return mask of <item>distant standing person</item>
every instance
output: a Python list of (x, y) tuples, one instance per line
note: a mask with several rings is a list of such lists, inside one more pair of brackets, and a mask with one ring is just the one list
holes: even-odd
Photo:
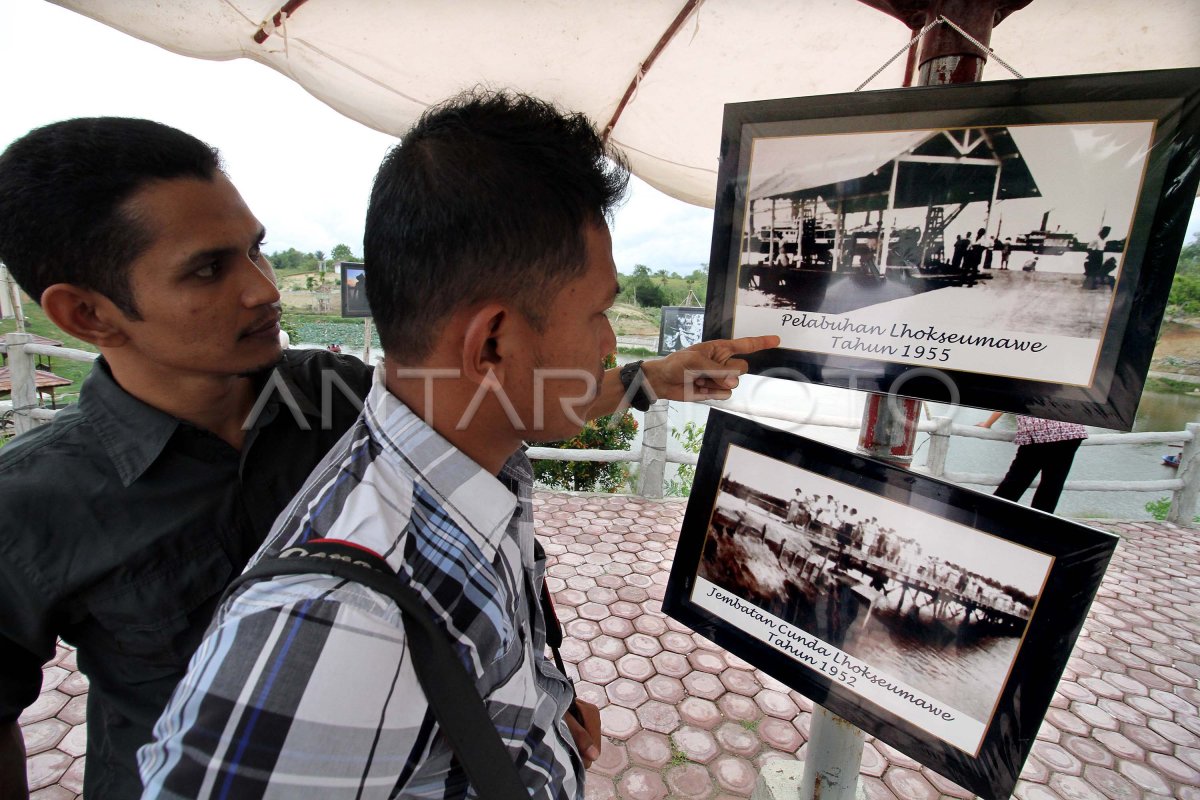
[(1012, 242), (1011, 237), (1005, 239), (1001, 247), (1001, 270), (1007, 270), (1010, 256), (1012, 251)]
[(983, 257), (986, 246), (984, 242), (984, 238), (986, 231), (984, 228), (979, 228), (973, 242), (969, 242), (963, 262), (963, 271), (969, 273), (978, 273)]
[(1111, 231), (1110, 226), (1102, 226), (1097, 235), (1087, 246), (1084, 269), (1083, 289), (1094, 289), (1104, 284), (1099, 279), (1103, 272), (1103, 256), (1107, 243), (1107, 238)]
[(956, 238), (952, 248), (952, 259), (951, 266), (952, 270), (957, 271), (963, 266), (964, 258), (970, 245), (969, 239), (964, 238), (960, 235), (956, 234)]
[[(1031, 501), (1031, 507), (1050, 513), (1054, 512), (1076, 453), (1082, 442), (1088, 435), (1083, 425), (1017, 415), (1017, 433), (1013, 442), (1019, 446), (1016, 455), (994, 495), (1017, 502), (1040, 471), (1041, 481)], [(990, 428), (1001, 417), (1003, 412), (996, 411), (979, 427)]]
[(801, 489), (797, 488), (795, 495), (789, 502), (787, 508), (785, 521), (791, 524), (795, 524), (799, 518), (801, 510), (803, 506), (803, 497)]

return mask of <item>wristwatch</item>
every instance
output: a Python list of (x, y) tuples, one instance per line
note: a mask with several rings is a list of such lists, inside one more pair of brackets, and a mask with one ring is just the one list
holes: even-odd
[[(629, 401), (631, 407), (644, 413), (656, 399), (650, 387), (649, 382), (642, 369), (643, 361), (635, 361), (621, 367), (619, 374), (620, 381), (624, 390), (624, 395)], [(630, 386), (636, 386), (636, 391), (630, 396)]]

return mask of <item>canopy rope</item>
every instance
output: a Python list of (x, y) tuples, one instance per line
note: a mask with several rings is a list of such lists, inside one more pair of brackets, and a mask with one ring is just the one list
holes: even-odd
[(856, 92), (861, 90), (898, 58), (903, 55), (913, 47), (930, 31), (939, 24), (946, 24), (980, 49), (980, 51), (990, 57), (1018, 78), (1024, 77), (995, 53), (993, 49), (984, 45), (958, 25), (944, 16), (940, 14), (936, 19), (926, 25), (911, 38), (909, 42), (890, 58), (855, 89)]

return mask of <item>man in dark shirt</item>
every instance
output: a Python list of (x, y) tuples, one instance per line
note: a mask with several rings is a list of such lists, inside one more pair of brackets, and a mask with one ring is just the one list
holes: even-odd
[[(42, 667), (60, 637), (77, 647), (79, 667), (90, 679), (85, 796), (92, 800), (140, 795), (135, 759), (209, 622), (217, 598), (261, 543), (277, 514), (355, 418), (370, 384), (370, 369), (360, 362), (321, 351), (280, 352), (278, 291), (261, 247), (265, 232), (222, 171), (216, 151), (185, 133), (145, 120), (99, 118), (72, 120), (32, 131), (0, 154), (0, 258), (53, 322), (66, 332), (95, 346), (103, 355), (83, 385), (79, 404), (0, 450), (0, 756), (0, 797), (26, 796), (24, 749), (17, 718), (39, 694)], [(778, 343), (772, 336), (731, 342), (708, 342), (641, 367), (652, 392), (668, 398), (724, 397), (738, 381), (726, 363), (730, 356)], [(608, 372), (590, 415), (610, 413), (626, 393), (616, 370)]]
[[(90, 798), (133, 797), (140, 791), (134, 758), (189, 660), (225, 584), (240, 571), (296, 488), (357, 415), (357, 404), (346, 400), (368, 391), (371, 371), (360, 362), (321, 352), (280, 354), (279, 295), (260, 247), (264, 231), (220, 168), (216, 152), (184, 133), (144, 120), (97, 119), (61, 123), (30, 133), (0, 156), (0, 258), (59, 328), (98, 347), (103, 355), (83, 385), (79, 404), (0, 450), (0, 688), (0, 796), (24, 796), (25, 768), (17, 717), (39, 695), (42, 663), (53, 653), (58, 635), (78, 647), (78, 663), (90, 680), (85, 794)], [(321, 416), (322, 380), (340, 397)]]
[(319, 350), (287, 351), (277, 366), (250, 379), (268, 390), (261, 412), (252, 417), (240, 451), (213, 433), (149, 406), (120, 389), (107, 363), (100, 361), (85, 382), (79, 404), (60, 413), (51, 424), (25, 435), (0, 451), (0, 502), (5, 510), (0, 535), (4, 589), (0, 594), (0, 615), (6, 655), (0, 666), (0, 712), (9, 723), (39, 696), (43, 663), (53, 654), (58, 635), (77, 646), (79, 667), (89, 676), (86, 797), (136, 797), (140, 790), (132, 754), (149, 739), (149, 732), (198, 643), (221, 591), (252, 555), (270, 524), (314, 466), (357, 416), (353, 403), (330, 402), (331, 426), (321, 426), (321, 376), (329, 370), (358, 396), (370, 386), (370, 370), (360, 361)]

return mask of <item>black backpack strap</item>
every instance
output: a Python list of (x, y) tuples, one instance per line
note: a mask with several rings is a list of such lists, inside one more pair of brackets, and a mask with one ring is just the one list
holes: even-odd
[[(581, 726), (586, 726), (583, 714), (577, 705), (573, 683), (561, 657), (560, 648), (564, 639), (563, 628), (557, 614), (552, 595), (544, 578), (539, 599), (540, 609), (546, 631), (546, 644), (550, 648), (553, 660), (558, 669), (566, 679), (572, 690), (573, 698), (567, 712), (576, 719)], [(545, 558), (544, 550), (535, 538), (534, 546), (535, 558), (540, 560)]]
[[(539, 601), (546, 632), (546, 643), (551, 650), (553, 659), (560, 672), (569, 678), (559, 651), (563, 641), (563, 629), (555, 609), (553, 600), (544, 576)], [(535, 537), (533, 547), (535, 560), (542, 560), (546, 559), (544, 548)]]
[(511, 755), (486, 712), (486, 708), (473, 680), (452, 647), (448, 634), (434, 624), (427, 606), (418, 593), (403, 583), (382, 557), (366, 549), (333, 540), (314, 540), (284, 550), (278, 557), (260, 561), (232, 582), (226, 591), (226, 597), (243, 584), (288, 574), (328, 574), (363, 585), (393, 599), (401, 611), (410, 652), (419, 656), (412, 659), (416, 675), (443, 733), (479, 795), (500, 800), (528, 800), (529, 794), (521, 780)]

